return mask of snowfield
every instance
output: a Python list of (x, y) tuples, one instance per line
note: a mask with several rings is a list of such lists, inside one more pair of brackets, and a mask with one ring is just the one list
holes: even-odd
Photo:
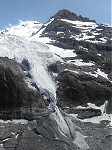
[(14, 35), (26, 38), (27, 37), (29, 37), (38, 31), (42, 26), (42, 24), (36, 21), (25, 21), (25, 22), (21, 20), (19, 20), (19, 24), (17, 25), (11, 26), (13, 25), (9, 25), (9, 27), (5, 28), (7, 29), (0, 31), (3, 33), (7, 34)]

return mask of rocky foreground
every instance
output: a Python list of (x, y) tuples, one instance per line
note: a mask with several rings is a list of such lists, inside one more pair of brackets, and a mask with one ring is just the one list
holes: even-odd
[[(1, 98), (0, 101), (2, 108), (0, 112), (0, 117), (4, 120), (0, 120), (0, 150), (58, 150), (76, 150), (81, 148), (73, 144), (68, 138), (61, 135), (58, 129), (56, 122), (51, 119), (51, 115), (53, 112), (47, 108), (48, 104), (42, 97), (37, 89), (36, 93), (27, 87), (27, 85), (23, 79), (26, 78), (23, 70), (28, 70), (28, 62), (26, 63), (19, 64), (13, 60), (6, 58), (0, 58), (0, 86), (0, 90), (4, 89), (2, 94), (4, 95), (0, 94)], [(77, 141), (81, 145), (80, 140), (84, 138), (89, 147), (89, 150), (110, 150), (111, 146), (112, 134), (110, 125), (110, 121), (103, 121), (99, 123), (82, 122), (75, 117), (63, 113), (66, 117), (68, 116), (74, 124), (74, 128), (75, 132), (82, 135)], [(74, 110), (75, 107), (80, 104), (79, 100), (74, 104), (72, 99), (75, 95), (72, 94), (71, 100), (68, 102), (67, 98), (64, 96), (63, 92), (59, 88), (58, 93), (58, 98), (61, 93), (61, 98), (58, 105), (66, 112), (69, 114), (73, 113), (78, 114), (78, 118), (82, 119), (101, 115), (101, 111), (94, 109), (87, 109), (89, 110), (80, 109)], [(60, 82), (60, 87), (64, 85), (63, 89), (69, 90), (67, 96), (71, 96), (69, 92), (73, 91), (68, 89), (71, 87), (66, 85), (72, 83), (76, 87), (75, 81), (76, 76), (68, 72), (64, 72), (59, 78), (60, 81), (67, 80), (63, 84)], [(81, 84), (82, 78), (84, 83), (84, 77), (79, 78), (78, 77), (77, 83), (80, 82), (80, 85), (77, 84), (78, 88), (77, 87), (73, 88), (73, 90), (77, 89), (78, 91), (77, 96), (80, 96), (80, 89), (79, 87), (83, 88)], [(109, 88), (107, 88), (107, 96), (109, 96)], [(106, 87), (99, 85), (99, 87), (106, 89)], [(94, 85), (97, 82), (92, 78)], [(99, 104), (102, 100), (95, 102)], [(5, 95), (6, 101), (3, 101), (4, 97)], [(83, 101), (84, 106), (87, 102)], [(61, 100), (65, 98), (66, 102)], [(10, 119), (14, 121), (6, 121)], [(107, 108), (108, 112), (111, 110)], [(65, 78), (62, 76), (68, 76)], [(99, 88), (93, 91), (99, 90)], [(15, 94), (19, 92), (19, 95)], [(21, 119), (27, 119), (25, 120), (19, 120)], [(70, 76), (72, 77), (70, 81)], [(74, 82), (72, 81), (74, 77)], [(88, 86), (88, 81), (86, 83)], [(76, 97), (79, 99), (81, 97)], [(15, 121), (12, 119), (17, 119)], [(22, 85), (22, 90), (21, 87), (21, 83)], [(21, 102), (19, 101), (21, 98)], [(102, 93), (101, 96), (102, 99)], [(69, 108), (66, 107), (69, 106)], [(90, 79), (89, 82), (90, 84)], [(72, 92), (75, 93), (77, 92)], [(27, 100), (26, 98), (27, 95)], [(38, 95), (38, 100), (37, 98)]]
[[(21, 123), (16, 124), (12, 123), (8, 123), (4, 124), (5, 123), (0, 123), (0, 150), (74, 150), (80, 149), (76, 147), (66, 139), (63, 139), (60, 134), (52, 129), (55, 128), (55, 127), (51, 121), (48, 117), (43, 117), (36, 120), (30, 121), (29, 120), (28, 124), (19, 124)], [(84, 135), (86, 141), (89, 146), (89, 150), (110, 150), (111, 148), (112, 133), (110, 128), (107, 126), (108, 122), (104, 121), (99, 124), (87, 123), (83, 123), (79, 121), (76, 121), (73, 117), (72, 119), (74, 123), (79, 127), (75, 129), (79, 131)]]

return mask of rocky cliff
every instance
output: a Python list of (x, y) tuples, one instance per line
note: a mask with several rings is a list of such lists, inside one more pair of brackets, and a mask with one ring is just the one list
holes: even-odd
[(0, 60), (0, 113), (0, 118), (3, 119), (7, 119), (11, 118), (12, 119), (16, 118), (16, 119), (28, 117), (27, 115), (29, 115), (29, 120), (30, 118), (30, 116), (33, 117), (32, 115), (36, 115), (32, 113), (35, 111), (37, 113), (45, 110), (43, 109), (46, 108), (47, 104), (42, 98), (39, 91), (37, 90), (32, 90), (30, 89), (25, 81), (25, 77), (26, 79), (27, 77), (23, 71), (28, 70), (26, 66), (24, 64), (20, 64), (18, 63), (14, 60), (9, 59), (5, 57), (1, 57)]

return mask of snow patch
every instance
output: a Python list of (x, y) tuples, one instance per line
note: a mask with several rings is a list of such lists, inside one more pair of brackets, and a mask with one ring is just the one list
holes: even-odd
[(50, 18), (50, 21), (44, 24), (44, 26), (48, 26), (54, 19), (53, 17), (51, 20)]
[(109, 121), (109, 126), (112, 127), (112, 114), (107, 114), (105, 113), (100, 116), (96, 116), (91, 118), (81, 119), (77, 118), (78, 114), (68, 114), (78, 120), (80, 120), (82, 122), (88, 122), (95, 123), (99, 124), (100, 122), (106, 120), (104, 121)]
[[(90, 118), (84, 119), (81, 120), (82, 119), (79, 119), (80, 121), (85, 122), (99, 123), (104, 120), (110, 121), (111, 122), (112, 118), (111, 120), (112, 116), (112, 115), (108, 114), (110, 115), (104, 113), (103, 115)], [(110, 122), (111, 127), (112, 125)]]
[(94, 104), (90, 103), (86, 103), (89, 105), (87, 107), (77, 106), (76, 109), (84, 109), (91, 108), (96, 109), (100, 109), (102, 114), (101, 116), (96, 116), (91, 118), (81, 119), (77, 118), (78, 114), (70, 114), (70, 116), (74, 117), (78, 120), (83, 121), (81, 122), (86, 122), (99, 123), (104, 120), (106, 120), (110, 122), (109, 125), (111, 128), (112, 126), (112, 114), (106, 114), (106, 108), (108, 101), (104, 101), (106, 102), (102, 105), (100, 106), (99, 107)]
[(105, 43), (108, 41), (104, 38), (100, 38), (101, 41)]
[(102, 33), (92, 32), (93, 35), (100, 35)]
[(78, 74), (80, 73), (77, 71), (66, 69), (63, 71), (68, 71)]
[(96, 54), (99, 56), (101, 56), (101, 54)]
[(102, 114), (106, 113), (106, 108), (108, 101), (104, 101), (106, 102), (102, 105), (100, 106), (99, 107), (94, 104), (90, 103), (87, 103), (88, 105), (87, 109), (88, 108), (100, 109), (102, 113)]
[(87, 33), (83, 33), (79, 35), (71, 35), (70, 39), (71, 38), (74, 38), (79, 41), (92, 39), (95, 39), (95, 36), (94, 35), (88, 36)]
[(97, 71), (97, 75), (99, 75), (107, 79), (108, 79), (108, 74), (107, 74), (103, 72), (98, 68)]
[(28, 124), (28, 121), (23, 119), (13, 120), (9, 120), (5, 121), (0, 119), (0, 123), (5, 124), (9, 123), (16, 124), (20, 124), (18, 123), (23, 124)]
[(15, 137), (15, 139), (17, 139), (19, 135), (18, 133)]
[(101, 43), (105, 44), (104, 43), (106, 42), (99, 40), (95, 40), (97, 39), (91, 40), (87, 39), (86, 41), (93, 43), (98, 43), (96, 44)]
[(3, 144), (0, 144), (0, 150), (5, 150), (5, 147), (4, 149)]
[(102, 31), (104, 29), (95, 29), (98, 31)]
[(102, 114), (106, 113), (106, 108), (108, 101), (104, 101), (106, 102), (104, 104), (100, 106), (96, 106), (96, 105), (91, 103), (87, 103), (88, 106), (86, 107), (81, 106), (77, 106), (76, 109), (85, 109), (90, 108), (97, 109), (101, 110)]
[(71, 63), (72, 63), (78, 66), (93, 66), (96, 65), (92, 62), (88, 62), (90, 63), (83, 62), (83, 60), (81, 59), (77, 59), (72, 61), (70, 60), (66, 62)]
[(57, 34), (60, 34), (65, 32), (57, 32)]
[(85, 141), (85, 139), (83, 138), (85, 138), (80, 132), (76, 131), (76, 137), (73, 143), (77, 145), (77, 146), (83, 150), (85, 150), (89, 149), (89, 147)]
[(89, 26), (88, 27), (88, 28), (92, 28), (92, 29), (97, 27), (98, 25), (96, 23), (92, 22), (87, 22), (77, 21), (73, 21), (65, 19), (59, 19), (61, 20), (72, 24), (77, 25), (77, 27)]

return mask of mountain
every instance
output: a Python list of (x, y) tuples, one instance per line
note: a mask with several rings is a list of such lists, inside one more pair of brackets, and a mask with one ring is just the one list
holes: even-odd
[[(70, 11), (63, 10), (61, 11), (59, 11), (55, 16), (51, 17), (51, 20), (53, 21), (49, 21), (47, 26), (45, 25), (42, 26), (41, 30), (43, 31), (41, 35), (41, 37), (48, 37), (51, 39), (51, 43), (56, 46), (58, 46), (65, 49), (74, 49), (74, 53), (76, 53), (78, 58), (81, 59), (82, 59), (83, 62), (92, 62), (104, 72), (109, 75), (108, 76), (110, 79), (111, 77), (111, 31), (111, 27), (106, 25), (100, 24), (98, 24), (94, 21), (87, 19), (89, 18), (84, 18), (80, 16), (75, 15), (77, 14), (72, 15), (73, 13), (68, 12)], [(70, 61), (75, 63), (74, 59)], [(59, 18), (62, 17), (61, 19)]]
[(0, 124), (0, 148), (3, 149), (14, 149), (37, 150), (37, 146), (39, 150), (78, 150), (76, 149), (84, 150), (88, 149), (92, 150), (96, 149), (109, 150), (111, 145), (111, 130), (112, 98), (112, 83), (111, 56), (112, 52), (111, 45), (112, 38), (111, 37), (111, 26), (102, 24), (98, 24), (95, 20), (91, 20), (86, 17), (79, 16), (65, 9), (59, 11), (46, 22), (47, 23), (42, 24), (36, 21), (25, 21), (27, 22), (20, 21), (19, 25), (12, 26), (4, 30), (0, 31), (0, 119), (1, 117)]
[[(48, 45), (50, 49), (64, 61), (64, 64), (57, 63), (50, 66), (51, 72), (58, 72), (57, 80), (59, 81), (59, 88), (56, 90), (59, 95), (59, 105), (62, 107), (70, 105), (71, 106), (74, 100), (77, 99), (73, 105), (81, 105), (79, 104), (85, 105), (90, 102), (95, 104), (99, 106), (103, 104), (108, 99), (111, 106), (111, 76), (112, 72), (111, 67), (111, 59), (112, 55), (111, 50), (111, 27), (108, 25), (99, 24), (95, 21), (85, 17), (79, 16), (67, 10), (62, 10), (52, 16), (48, 22), (44, 24), (36, 34), (31, 37), (36, 40), (36, 37), (40, 36), (39, 40), (44, 43)], [(106, 111), (110, 113), (111, 109)], [(59, 90), (62, 88), (62, 91)], [(56, 70), (53, 68), (57, 68)], [(67, 92), (67, 96), (65, 96), (66, 94)]]

